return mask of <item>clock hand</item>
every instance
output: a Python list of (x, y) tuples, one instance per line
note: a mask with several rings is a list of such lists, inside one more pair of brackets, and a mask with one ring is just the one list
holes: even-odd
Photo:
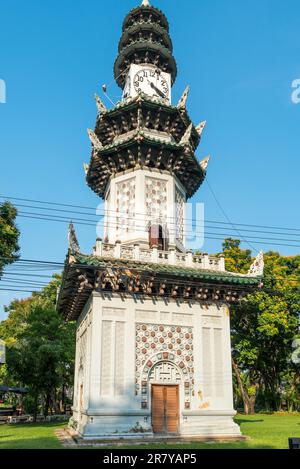
[(151, 88), (155, 90), (158, 94), (161, 97), (165, 99), (166, 97), (163, 92), (160, 91), (154, 84), (154, 83), (149, 80), (148, 81), (149, 85), (150, 83)]

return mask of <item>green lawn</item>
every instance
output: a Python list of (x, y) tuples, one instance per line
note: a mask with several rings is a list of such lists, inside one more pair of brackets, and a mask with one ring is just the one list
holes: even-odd
[[(139, 446), (139, 448), (158, 449), (185, 448), (198, 449), (214, 449), (218, 448), (229, 449), (258, 448), (264, 449), (288, 448), (288, 437), (300, 437), (300, 414), (296, 415), (275, 415), (257, 414), (253, 416), (247, 416), (241, 415), (237, 416), (236, 421), (241, 427), (242, 433), (250, 438), (246, 441), (234, 443), (197, 443), (182, 445), (155, 445)], [(62, 448), (55, 435), (55, 430), (64, 427), (65, 424), (51, 423), (53, 424), (0, 425), (0, 449), (44, 448)], [(125, 446), (122, 448), (130, 448)]]

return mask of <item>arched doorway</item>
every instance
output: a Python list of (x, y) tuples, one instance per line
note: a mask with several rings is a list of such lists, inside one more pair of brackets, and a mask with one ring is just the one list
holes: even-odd
[(176, 434), (179, 430), (179, 389), (181, 381), (181, 374), (177, 368), (173, 363), (167, 361), (163, 361), (156, 364), (151, 370), (149, 374), (149, 380), (151, 387), (151, 406), (152, 424), (153, 432), (163, 434), (172, 433)]

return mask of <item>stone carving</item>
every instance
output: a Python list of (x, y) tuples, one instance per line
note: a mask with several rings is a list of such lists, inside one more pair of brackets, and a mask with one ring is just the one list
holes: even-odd
[(210, 160), (210, 156), (209, 156), (205, 158), (200, 162), (200, 165), (203, 171), (206, 171), (208, 166), (208, 164)]
[(193, 127), (193, 124), (191, 123), (186, 130), (185, 133), (182, 138), (180, 142), (181, 145), (188, 145), (190, 142), (191, 135)]
[(264, 258), (263, 251), (260, 251), (259, 253), (252, 264), (248, 272), (248, 275), (253, 276), (262, 276), (264, 271)]
[(74, 227), (73, 223), (70, 223), (69, 225), (68, 232), (68, 236), (69, 248), (72, 253), (79, 253), (80, 251), (79, 243), (78, 242)]
[(131, 178), (124, 181), (117, 183), (116, 188), (117, 188), (116, 207), (117, 214), (116, 221), (116, 231), (117, 239), (133, 231), (135, 224), (135, 178)]
[(189, 94), (190, 88), (191, 87), (187, 86), (183, 93), (183, 94), (180, 99), (177, 105), (177, 108), (180, 109), (184, 109), (186, 106), (187, 99)]
[(141, 5), (144, 6), (150, 6), (150, 4), (149, 0), (143, 0)]
[(169, 362), (160, 362), (154, 366), (151, 370), (149, 374), (149, 381), (152, 382), (164, 384), (173, 384), (180, 383), (181, 379), (180, 373), (175, 365)]
[(202, 121), (197, 127), (196, 125), (196, 129), (200, 137), (201, 137), (204, 129), (206, 125), (206, 121)]
[(95, 98), (97, 107), (99, 114), (105, 113), (107, 110), (107, 109), (97, 94), (95, 94)]
[(160, 220), (166, 220), (168, 215), (167, 210), (167, 181), (150, 177), (146, 177), (146, 210), (151, 222), (157, 222)]
[(176, 215), (176, 237), (179, 241), (183, 242), (184, 238), (184, 210), (185, 198), (181, 191), (176, 187), (175, 193)]
[(102, 143), (99, 140), (97, 136), (94, 131), (90, 130), (92, 129), (87, 129), (88, 134), (92, 144), (96, 150), (101, 150), (103, 147)]
[(85, 174), (87, 175), (89, 168), (89, 164), (85, 163), (83, 163), (83, 166)]

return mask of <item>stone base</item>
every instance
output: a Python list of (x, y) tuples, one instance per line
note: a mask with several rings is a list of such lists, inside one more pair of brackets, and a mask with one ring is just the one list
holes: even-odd
[(173, 439), (190, 439), (198, 441), (215, 440), (239, 439), (243, 438), (241, 434), (240, 427), (233, 421), (234, 411), (187, 411), (183, 413), (180, 424), (180, 431), (176, 434), (154, 434), (151, 425), (151, 416), (148, 414), (142, 414), (138, 412), (125, 415), (113, 415), (81, 414), (78, 419), (74, 415), (70, 422), (70, 426), (74, 429), (78, 438), (85, 440), (110, 441), (130, 440), (147, 441)]

